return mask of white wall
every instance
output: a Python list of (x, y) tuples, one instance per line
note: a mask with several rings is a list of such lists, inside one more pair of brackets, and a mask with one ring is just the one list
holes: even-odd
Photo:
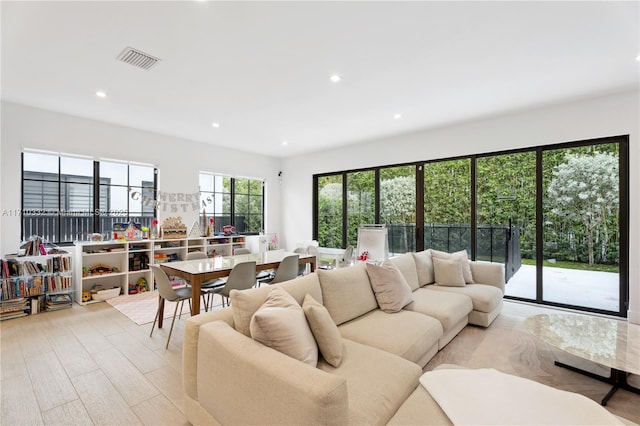
[[(1, 205), (4, 212), (21, 208), (21, 175), (20, 152), (25, 148), (88, 156), (156, 164), (159, 170), (158, 190), (169, 193), (198, 193), (198, 177), (201, 170), (233, 176), (261, 178), (266, 180), (266, 232), (280, 233), (280, 187), (277, 174), (280, 170), (280, 159), (235, 150), (85, 119), (12, 103), (2, 102), (1, 119), (0, 159)], [(0, 235), (1, 253), (15, 252), (20, 241), (20, 221), (17, 215), (0, 215)], [(159, 218), (180, 215), (189, 230), (198, 217), (199, 211), (190, 210), (184, 213), (159, 212)]]
[(287, 247), (294, 247), (298, 241), (312, 239), (312, 174), (467, 155), (617, 135), (630, 134), (630, 302), (629, 319), (640, 324), (640, 109), (639, 104), (640, 94), (637, 90), (623, 93), (542, 108), (393, 137), (283, 160), (282, 204), (283, 208), (283, 236)]

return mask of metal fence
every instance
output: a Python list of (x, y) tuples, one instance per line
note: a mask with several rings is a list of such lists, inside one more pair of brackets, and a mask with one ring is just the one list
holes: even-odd
[[(27, 239), (31, 236), (37, 235), (48, 241), (58, 243), (81, 241), (87, 241), (94, 231), (93, 224), (95, 217), (90, 215), (68, 215), (60, 216), (53, 214), (49, 215), (35, 215), (31, 216), (23, 215), (23, 239)], [(142, 226), (150, 227), (153, 217), (149, 216), (132, 216), (128, 218), (121, 216), (99, 216), (100, 225), (99, 229), (105, 240), (112, 239), (113, 224), (133, 222)], [(220, 232), (222, 227), (231, 224), (231, 216), (214, 216), (216, 232)], [(246, 228), (244, 216), (235, 216), (236, 228), (241, 232)], [(186, 224), (189, 231), (192, 224)]]
[[(508, 281), (511, 277), (521, 267), (521, 260), (519, 230), (518, 226), (500, 225), (478, 225), (476, 233), (476, 260), (505, 263), (505, 280)], [(424, 224), (424, 247), (447, 252), (453, 252), (463, 250), (470, 252), (471, 244), (471, 230), (469, 224)], [(388, 224), (389, 249), (391, 253), (401, 253), (415, 251), (415, 224)]]
[[(42, 215), (28, 216), (24, 215), (22, 220), (23, 226), (23, 238), (26, 239), (33, 235), (37, 235), (48, 241), (58, 243), (80, 241), (86, 241), (94, 231), (93, 224), (95, 217), (90, 215), (67, 215), (63, 216), (53, 215)], [(120, 216), (99, 216), (101, 234), (107, 239), (110, 239), (114, 224), (119, 223), (127, 223), (131, 221), (142, 226), (150, 226), (154, 217), (144, 216), (133, 216), (128, 218)]]

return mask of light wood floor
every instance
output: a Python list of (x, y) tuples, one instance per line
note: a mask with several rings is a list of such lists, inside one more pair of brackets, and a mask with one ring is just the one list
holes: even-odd
[[(105, 302), (70, 309), (0, 322), (1, 365), (0, 386), (0, 424), (5, 426), (26, 424), (75, 425), (105, 424), (116, 425), (184, 425), (188, 423), (182, 411), (181, 354), (184, 318), (178, 321), (168, 350), (164, 349), (169, 325), (149, 336), (151, 324), (138, 326)], [(454, 363), (470, 367), (492, 367), (562, 389), (578, 392), (599, 402), (610, 386), (584, 376), (554, 366), (553, 361), (557, 359), (585, 368), (587, 363), (544, 344), (523, 329), (522, 322), (529, 315), (551, 311), (537, 307), (507, 302), (504, 311), (488, 329), (470, 326), (465, 328), (458, 337), (433, 358), (424, 370), (429, 370), (442, 363)], [(614, 413), (640, 424), (640, 396), (619, 390), (606, 407)], [(640, 386), (638, 377), (632, 377), (633, 385)], [(607, 371), (594, 369), (603, 374)]]

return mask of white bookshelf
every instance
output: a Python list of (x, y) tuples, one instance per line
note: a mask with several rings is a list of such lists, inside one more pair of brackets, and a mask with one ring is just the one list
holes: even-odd
[[(75, 300), (82, 305), (98, 302), (94, 300), (84, 301), (82, 297), (83, 292), (89, 292), (97, 286), (103, 289), (120, 287), (120, 294), (128, 294), (130, 285), (136, 284), (140, 278), (144, 278), (148, 283), (150, 290), (153, 290), (153, 275), (149, 267), (150, 264), (157, 264), (165, 262), (184, 260), (187, 253), (194, 251), (206, 252), (210, 256), (229, 256), (233, 254), (235, 249), (245, 246), (245, 236), (222, 236), (176, 239), (163, 239), (149, 240), (82, 242), (75, 245), (74, 275), (77, 283), (75, 293)], [(148, 260), (140, 268), (140, 262), (135, 262), (135, 256), (141, 257), (145, 255)], [(90, 273), (91, 269), (102, 266), (109, 271)]]

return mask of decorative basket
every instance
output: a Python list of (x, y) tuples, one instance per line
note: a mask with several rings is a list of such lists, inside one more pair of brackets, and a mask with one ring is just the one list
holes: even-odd
[(116, 297), (120, 294), (121, 289), (120, 287), (117, 287), (113, 288), (104, 290), (100, 290), (94, 293), (92, 291), (91, 295), (92, 299), (96, 301), (103, 301)]

